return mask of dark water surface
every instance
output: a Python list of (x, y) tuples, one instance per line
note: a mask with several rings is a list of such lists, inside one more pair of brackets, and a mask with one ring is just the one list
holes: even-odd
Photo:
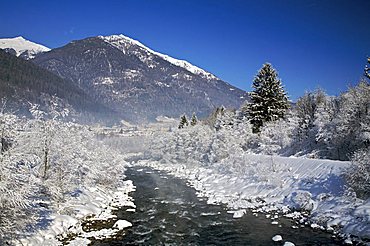
[[(287, 241), (292, 242), (296, 245), (336, 245), (340, 243), (334, 240), (330, 234), (308, 228), (292, 229), (293, 222), (285, 218), (278, 218), (279, 225), (271, 225), (271, 219), (266, 219), (264, 215), (255, 216), (249, 211), (242, 218), (234, 219), (224, 205), (208, 205), (205, 200), (196, 196), (194, 189), (186, 185), (185, 181), (159, 171), (148, 168), (134, 167), (127, 170), (126, 174), (128, 179), (133, 180), (136, 190), (132, 195), (137, 207), (135, 213), (123, 210), (118, 212), (118, 218), (130, 221), (134, 225), (126, 231), (126, 235), (119, 239), (111, 239), (93, 243), (93, 245), (282, 245)], [(272, 241), (272, 237), (278, 234), (283, 237), (283, 241), (277, 243)]]

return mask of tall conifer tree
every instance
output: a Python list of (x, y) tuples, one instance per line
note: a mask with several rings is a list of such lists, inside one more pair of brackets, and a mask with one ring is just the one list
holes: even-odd
[(285, 113), (289, 106), (288, 99), (281, 82), (275, 69), (269, 63), (265, 63), (258, 73), (255, 77), (253, 82), (253, 86), (254, 90), (250, 93), (251, 103), (249, 104), (248, 111), (250, 117), (250, 121), (253, 125), (253, 132), (258, 133), (265, 122), (273, 121), (278, 119), (284, 117)]

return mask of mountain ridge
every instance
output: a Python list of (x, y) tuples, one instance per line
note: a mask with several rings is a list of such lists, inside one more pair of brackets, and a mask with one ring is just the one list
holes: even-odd
[(78, 84), (87, 93), (119, 113), (124, 120), (136, 122), (143, 122), (154, 121), (156, 117), (163, 115), (176, 118), (185, 113), (190, 115), (194, 112), (200, 117), (205, 117), (215, 108), (221, 106), (237, 108), (242, 104), (247, 97), (245, 92), (221, 80), (213, 75), (209, 75), (203, 70), (205, 74), (197, 74), (190, 71), (186, 68), (180, 66), (163, 58), (163, 54), (159, 55), (139, 42), (125, 36), (116, 35), (105, 38), (101, 36), (87, 38), (80, 40), (75, 40), (64, 46), (36, 56), (32, 61), (63, 78), (71, 80)]
[[(25, 59), (29, 59), (35, 64), (53, 73), (64, 80), (71, 81), (94, 100), (103, 104), (121, 119), (139, 123), (153, 121), (159, 116), (179, 117), (182, 113), (190, 115), (194, 112), (200, 117), (205, 117), (215, 108), (221, 106), (237, 108), (247, 99), (247, 93), (224, 81), (212, 74), (184, 60), (177, 59), (153, 50), (140, 42), (124, 35), (116, 35), (89, 37), (84, 39), (72, 41), (64, 46), (50, 50), (46, 48), (31, 56), (22, 57), (19, 49), (17, 55)], [(16, 38), (23, 42), (25, 38)]]
[[(8, 53), (9, 52), (14, 54), (14, 51), (16, 56), (20, 56), (26, 60), (34, 58), (37, 54), (44, 52), (50, 51), (51, 49), (47, 47), (37, 43), (30, 41), (20, 36), (17, 37), (11, 38), (4, 38), (0, 39), (0, 49), (8, 49)], [(13, 52), (10, 51), (12, 48)]]
[(196, 66), (185, 60), (175, 58), (165, 54), (155, 51), (142, 43), (139, 41), (131, 38), (122, 34), (118, 34), (116, 35), (102, 36), (98, 36), (98, 37), (120, 49), (123, 47), (116, 43), (113, 42), (115, 41), (126, 40), (147, 50), (151, 53), (160, 57), (166, 60), (174, 65), (184, 68), (190, 72), (196, 74), (201, 75), (207, 78), (212, 79), (218, 79), (216, 76), (211, 73), (206, 71), (200, 67)]

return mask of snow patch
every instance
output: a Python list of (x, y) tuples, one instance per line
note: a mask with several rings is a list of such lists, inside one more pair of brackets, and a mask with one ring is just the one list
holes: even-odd
[(125, 220), (118, 220), (113, 226), (113, 228), (115, 228), (119, 230), (123, 230), (123, 229), (128, 227), (132, 227), (132, 223), (129, 222)]
[(277, 242), (282, 241), (282, 236), (280, 235), (276, 235), (271, 239), (275, 242)]
[(168, 87), (166, 88), (172, 87), (170, 85), (162, 82), (157, 81), (154, 83), (160, 87)]

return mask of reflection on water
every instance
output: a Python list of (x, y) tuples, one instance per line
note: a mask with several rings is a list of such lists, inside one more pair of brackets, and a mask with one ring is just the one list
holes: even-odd
[(207, 245), (283, 245), (282, 241), (278, 243), (273, 242), (271, 238), (278, 234), (282, 236), (284, 241), (289, 241), (297, 245), (339, 245), (330, 235), (319, 231), (315, 231), (309, 228), (292, 229), (292, 221), (281, 218), (278, 225), (272, 225), (271, 220), (262, 215), (255, 217), (248, 211), (246, 215), (238, 219), (232, 218), (232, 214), (228, 213), (226, 207), (221, 205), (208, 205), (204, 199), (199, 199), (195, 194), (195, 190), (187, 186), (185, 181), (148, 168), (135, 167), (128, 170), (125, 174), (133, 181), (137, 188), (133, 195), (137, 207), (135, 213), (123, 211), (119, 211), (118, 217), (132, 222), (133, 227), (127, 230), (125, 236), (119, 240), (111, 239), (93, 243), (93, 245)]

